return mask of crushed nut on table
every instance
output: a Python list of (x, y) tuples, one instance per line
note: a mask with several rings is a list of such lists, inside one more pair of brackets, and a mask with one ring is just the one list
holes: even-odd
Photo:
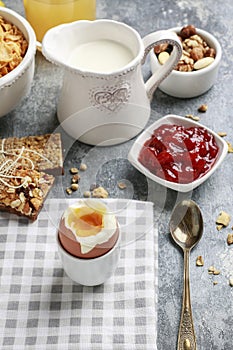
[(124, 189), (128, 186), (123, 182), (118, 182), (118, 185), (119, 189), (123, 190)]
[(228, 153), (233, 153), (233, 147), (231, 143), (229, 142), (227, 142), (228, 146)]
[(70, 169), (70, 173), (73, 175), (78, 173), (79, 171), (76, 167), (73, 167)]
[(92, 193), (92, 197), (95, 198), (108, 198), (108, 193), (104, 188), (100, 186), (100, 187), (95, 188)]
[(80, 179), (80, 175), (78, 174), (74, 174), (72, 177), (71, 182), (74, 183), (78, 183)]
[(204, 266), (204, 260), (202, 256), (198, 256), (196, 260), (196, 266)]
[(80, 186), (76, 183), (71, 184), (71, 187), (70, 187), (72, 191), (77, 191), (79, 187)]
[(88, 170), (87, 169), (87, 165), (83, 163), (81, 163), (79, 169), (79, 170), (84, 171)]
[(199, 116), (195, 116), (191, 114), (187, 114), (186, 116), (185, 114), (185, 117), (191, 119), (195, 121), (199, 121), (200, 119), (200, 117)]
[(89, 191), (85, 191), (83, 194), (84, 197), (86, 198), (90, 198), (91, 196), (91, 192)]
[(224, 225), (222, 226), (227, 227), (229, 225), (231, 218), (231, 216), (227, 213), (225, 211), (221, 211), (218, 216), (216, 220), (216, 224), (220, 225)]
[(207, 111), (208, 107), (206, 104), (203, 104), (199, 106), (198, 111), (203, 113)]
[(229, 245), (233, 244), (233, 234), (229, 233), (227, 237), (227, 241), (228, 245)]
[(232, 288), (233, 286), (233, 278), (230, 278), (229, 280), (229, 284)]
[(66, 188), (66, 191), (69, 196), (70, 194), (71, 196), (72, 192), (71, 188)]
[(216, 269), (214, 266), (210, 266), (208, 269), (208, 272), (209, 274), (218, 275), (220, 274), (220, 270)]
[(219, 132), (217, 133), (220, 137), (224, 137), (227, 136), (227, 133), (225, 132)]

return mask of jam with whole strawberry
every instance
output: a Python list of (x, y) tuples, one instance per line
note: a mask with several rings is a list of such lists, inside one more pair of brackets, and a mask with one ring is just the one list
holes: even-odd
[(214, 136), (205, 129), (199, 126), (186, 128), (185, 126), (165, 124), (154, 130), (154, 131), (150, 139), (145, 142), (143, 147), (140, 152), (138, 160), (143, 165), (153, 174), (168, 181), (185, 184), (193, 181), (205, 175), (212, 167), (216, 160), (219, 149), (215, 140)]

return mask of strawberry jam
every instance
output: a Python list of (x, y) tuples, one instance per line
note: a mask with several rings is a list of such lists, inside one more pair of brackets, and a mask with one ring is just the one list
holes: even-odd
[(152, 137), (146, 141), (140, 152), (138, 160), (143, 165), (153, 174), (168, 181), (185, 184), (193, 181), (205, 175), (212, 167), (217, 157), (219, 150), (213, 135), (211, 134), (205, 129), (199, 126), (186, 128), (184, 126), (165, 124), (154, 130)]

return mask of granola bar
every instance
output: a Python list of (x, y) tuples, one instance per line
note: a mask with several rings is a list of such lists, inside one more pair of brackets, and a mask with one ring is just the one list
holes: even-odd
[(33, 221), (35, 221), (43, 205), (45, 199), (52, 186), (55, 179), (53, 175), (50, 175), (43, 172), (39, 172), (33, 169), (24, 169), (20, 167), (16, 169), (12, 172), (6, 177), (0, 177), (0, 210), (5, 211), (16, 214), (20, 216), (24, 216)]
[(24, 146), (24, 150), (20, 161), (23, 167), (32, 167), (28, 164), (28, 159), (33, 162), (35, 170), (41, 171), (45, 172), (49, 174), (58, 175), (64, 174), (63, 163), (62, 148), (61, 137), (59, 133), (49, 134), (34, 136), (28, 136), (20, 138), (13, 137), (4, 139), (0, 139), (0, 149), (1, 153), (6, 153), (9, 157), (12, 153), (14, 156), (19, 154)]

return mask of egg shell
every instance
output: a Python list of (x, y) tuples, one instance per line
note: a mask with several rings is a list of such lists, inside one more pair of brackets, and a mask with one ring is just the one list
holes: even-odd
[(119, 234), (119, 229), (118, 224), (115, 233), (111, 236), (109, 240), (101, 244), (97, 244), (92, 250), (85, 254), (82, 254), (81, 249), (80, 243), (77, 241), (73, 233), (70, 229), (65, 226), (64, 219), (61, 219), (58, 232), (59, 239), (61, 244), (66, 251), (70, 254), (74, 256), (79, 258), (90, 259), (99, 257), (105, 254), (113, 248), (117, 241)]

